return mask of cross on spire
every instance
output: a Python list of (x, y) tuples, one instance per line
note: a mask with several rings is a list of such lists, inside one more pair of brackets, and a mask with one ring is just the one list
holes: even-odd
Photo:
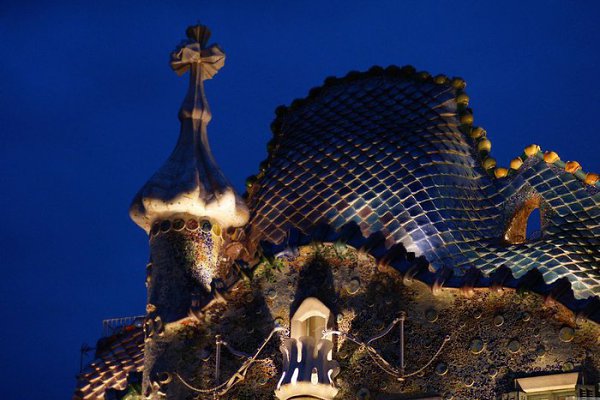
[(188, 90), (179, 112), (181, 127), (178, 141), (171, 155), (161, 167), (139, 191), (130, 208), (130, 215), (134, 221), (148, 232), (153, 223), (162, 220), (183, 216), (207, 219), (225, 228), (233, 226), (238, 227), (244, 225), (248, 219), (248, 210), (244, 201), (235, 191), (218, 166), (212, 154), (208, 141), (207, 126), (212, 117), (205, 94), (203, 82), (213, 77), (224, 64), (225, 54), (217, 44), (206, 46), (211, 32), (205, 25), (190, 26), (186, 32), (188, 38), (171, 53), (171, 67), (179, 76), (190, 71), (190, 82)]
[(184, 119), (188, 118), (200, 120), (207, 125), (211, 118), (211, 114), (205, 94), (203, 84), (204, 80), (210, 79), (224, 66), (225, 58), (225, 53), (216, 43), (206, 47), (211, 34), (209, 28), (203, 25), (197, 25), (188, 27), (186, 34), (188, 39), (178, 46), (171, 54), (171, 68), (180, 76), (190, 69), (190, 85), (185, 99), (180, 112), (180, 119)]

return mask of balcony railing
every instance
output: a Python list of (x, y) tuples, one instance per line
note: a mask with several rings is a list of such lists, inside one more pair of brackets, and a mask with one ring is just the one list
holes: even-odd
[(142, 327), (144, 322), (144, 316), (127, 316), (129, 317), (124, 317), (108, 319), (103, 320), (102, 325), (103, 331), (101, 336), (106, 337), (123, 332), (127, 327)]
[(324, 399), (333, 399), (339, 390), (333, 384), (333, 378), (339, 373), (339, 364), (332, 359), (333, 342), (324, 338), (317, 341), (313, 337), (303, 336), (298, 339), (288, 338), (284, 339), (281, 349), (284, 355), (282, 375), (277, 386), (276, 395), (278, 399), (283, 400), (302, 397)]

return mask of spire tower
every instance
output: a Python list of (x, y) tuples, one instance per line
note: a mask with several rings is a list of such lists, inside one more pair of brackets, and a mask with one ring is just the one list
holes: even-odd
[(210, 79), (224, 66), (225, 54), (217, 44), (206, 46), (211, 33), (207, 27), (199, 25), (187, 28), (188, 40), (183, 42), (171, 55), (171, 67), (179, 75), (190, 72), (189, 88), (179, 112), (181, 127), (179, 138), (171, 155), (162, 166), (139, 191), (130, 208), (130, 215), (134, 222), (149, 233), (154, 223), (180, 215), (208, 219), (224, 228), (242, 226), (248, 221), (248, 209), (242, 198), (237, 194), (218, 166), (212, 154), (208, 141), (207, 126), (212, 117), (204, 89), (204, 81)]
[(244, 201), (235, 191), (216, 164), (208, 143), (207, 128), (211, 115), (204, 89), (204, 81), (212, 78), (224, 64), (225, 54), (216, 43), (207, 47), (210, 32), (207, 27), (199, 25), (187, 29), (188, 40), (181, 44), (171, 55), (171, 67), (178, 74), (190, 73), (189, 87), (179, 113), (181, 127), (178, 141), (169, 158), (141, 189), (131, 204), (130, 215), (134, 222), (146, 231), (150, 238), (150, 262), (147, 268), (147, 300), (145, 330), (143, 394), (148, 399), (181, 398), (184, 389), (178, 384), (169, 385), (168, 393), (163, 393), (158, 383), (165, 372), (172, 371), (179, 361), (181, 341), (177, 341), (177, 332), (191, 314), (189, 310), (204, 302), (210, 302), (211, 296), (215, 294), (213, 280), (220, 276), (224, 228), (244, 226), (248, 219), (248, 210)]

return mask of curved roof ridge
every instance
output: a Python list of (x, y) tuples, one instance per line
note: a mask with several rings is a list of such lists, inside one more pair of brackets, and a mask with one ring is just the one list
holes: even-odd
[(453, 87), (458, 90), (462, 90), (466, 87), (466, 83), (462, 78), (458, 77), (449, 78), (445, 75), (441, 74), (433, 76), (427, 71), (418, 71), (411, 65), (406, 65), (401, 67), (393, 65), (384, 68), (380, 66), (374, 66), (365, 71), (351, 71), (342, 77), (337, 77), (331, 76), (326, 78), (321, 86), (317, 86), (310, 89), (307, 96), (303, 98), (295, 98), (289, 106), (279, 105), (275, 111), (276, 117), (271, 125), (271, 129), (274, 135), (279, 134), (279, 129), (281, 121), (284, 117), (298, 108), (310, 102), (326, 89), (342, 84), (350, 83), (359, 80), (380, 76), (387, 76), (406, 79), (421, 83), (433, 83)]
[(495, 169), (502, 169), (507, 170), (499, 172), (500, 176), (496, 175), (499, 173), (495, 171), (496, 177), (500, 179), (511, 175), (520, 169), (526, 159), (533, 157), (543, 160), (549, 165), (553, 165), (558, 168), (570, 173), (575, 177), (584, 183), (593, 187), (600, 189), (600, 177), (597, 173), (589, 172), (584, 172), (579, 162), (575, 161), (562, 161), (556, 152), (548, 150), (543, 151), (539, 145), (535, 144), (531, 144), (525, 148), (521, 155), (511, 160), (509, 168), (504, 168), (500, 167)]
[[(391, 76), (419, 82), (426, 82), (453, 87), (456, 91), (457, 116), (460, 123), (459, 127), (460, 131), (472, 140), (472, 144), (479, 154), (479, 160), (483, 169), (493, 178), (500, 179), (514, 176), (527, 158), (534, 156), (543, 159), (546, 163), (551, 164), (572, 174), (582, 182), (600, 189), (600, 176), (596, 173), (583, 171), (580, 164), (576, 161), (563, 162), (554, 151), (543, 152), (539, 146), (534, 144), (527, 146), (522, 154), (512, 160), (509, 167), (497, 166), (496, 160), (491, 156), (491, 141), (487, 136), (487, 132), (481, 127), (473, 125), (474, 120), (473, 111), (469, 106), (469, 97), (465, 90), (467, 84), (464, 79), (457, 77), (449, 77), (443, 74), (433, 76), (427, 71), (418, 71), (411, 65), (401, 66), (391, 65), (387, 67), (375, 66), (364, 72), (351, 71), (342, 77), (327, 77), (322, 85), (310, 89), (306, 97), (294, 99), (289, 106), (279, 105), (275, 111), (276, 116), (270, 126), (274, 137), (267, 143), (267, 158), (260, 163), (258, 174), (249, 176), (246, 181), (246, 187), (247, 191), (251, 188), (253, 184), (265, 170), (269, 160), (275, 148), (275, 140), (281, 133), (282, 120), (292, 112), (312, 101), (325, 90), (339, 85), (376, 76)], [(249, 195), (246, 191), (245, 196)]]
[(544, 160), (547, 164), (551, 164), (572, 174), (581, 181), (588, 185), (596, 187), (600, 189), (600, 176), (596, 173), (583, 171), (581, 165), (576, 161), (561, 161), (557, 153), (553, 151), (548, 151), (542, 152), (540, 146), (533, 144), (526, 147), (521, 155), (511, 160), (509, 168), (497, 166), (496, 161), (491, 155), (492, 142), (488, 139), (486, 130), (481, 127), (473, 125), (474, 120), (473, 111), (469, 106), (469, 95), (463, 90), (466, 86), (466, 82), (464, 87), (458, 90), (456, 98), (458, 116), (461, 124), (459, 128), (462, 132), (473, 140), (473, 144), (479, 155), (482, 167), (486, 170), (491, 177), (498, 179), (509, 177), (514, 175), (516, 171), (520, 169), (526, 159), (534, 156)]
[(307, 96), (294, 99), (289, 106), (281, 105), (275, 109), (275, 117), (270, 127), (274, 137), (267, 143), (267, 157), (259, 164), (259, 174), (249, 176), (246, 180), (246, 187), (247, 191), (243, 196), (248, 196), (248, 191), (266, 169), (269, 160), (275, 149), (275, 141), (281, 133), (280, 129), (283, 119), (296, 110), (312, 101), (324, 91), (336, 86), (360, 80), (378, 76), (387, 76), (411, 80), (421, 83), (433, 83), (442, 86), (452, 87), (457, 90), (457, 97), (466, 86), (466, 82), (460, 77), (451, 77), (441, 74), (433, 76), (428, 71), (418, 71), (411, 65), (405, 65), (401, 67), (395, 65), (391, 65), (384, 68), (376, 65), (370, 68), (366, 71), (351, 71), (342, 77), (337, 77), (331, 76), (326, 78), (321, 86), (317, 86), (310, 89)]

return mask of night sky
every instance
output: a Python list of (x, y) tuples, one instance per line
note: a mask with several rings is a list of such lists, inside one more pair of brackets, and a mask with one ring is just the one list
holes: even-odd
[(148, 253), (147, 235), (129, 220), (127, 210), (133, 195), (170, 154), (179, 133), (177, 112), (187, 87), (187, 76), (179, 78), (168, 66), (168, 55), (183, 38), (186, 26), (200, 21), (213, 29), (212, 41), (218, 42), (227, 54), (226, 66), (206, 86), (213, 117), (208, 132), (215, 157), (226, 174), (241, 193), (246, 176), (257, 173), (259, 162), (264, 159), (275, 107), (306, 95), (310, 88), (320, 85), (327, 76), (341, 76), (352, 70), (367, 70), (371, 65), (410, 64), (421, 70), (466, 78), (476, 124), (486, 128), (493, 145), (492, 155), (504, 166), (532, 142), (557, 152), (563, 160), (578, 160), (586, 171), (600, 172), (598, 137), (600, 94), (600, 1), (481, 2), (375, 1), (319, 2), (178, 2), (174, 5), (86, 0), (82, 5), (20, 1), (0, 4), (0, 168), (2, 221), (0, 231), (0, 256), (1, 268), (0, 391), (2, 399), (66, 399), (72, 395), (79, 366), (79, 349), (82, 343), (96, 344), (104, 318), (144, 314), (145, 302), (144, 276)]

